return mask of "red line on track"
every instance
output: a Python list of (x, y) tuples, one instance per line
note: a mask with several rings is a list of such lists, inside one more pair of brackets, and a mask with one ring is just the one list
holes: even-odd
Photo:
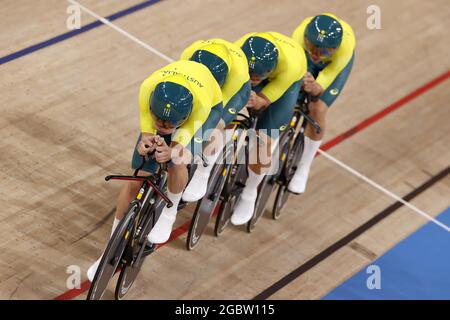
[(90, 282), (91, 281), (87, 280), (80, 284), (80, 289), (72, 289), (67, 291), (61, 295), (53, 299), (55, 300), (70, 300), (75, 298), (80, 295), (89, 290), (90, 286)]
[[(393, 112), (419, 96), (425, 93), (439, 84), (450, 78), (450, 69), (424, 85), (418, 88), (404, 97), (385, 108), (379, 112), (364, 120), (360, 123), (339, 135), (322, 145), (321, 149), (325, 151), (330, 149), (362, 130)], [(81, 289), (72, 289), (55, 298), (55, 300), (67, 300), (72, 299), (80, 295), (89, 289), (90, 285), (90, 281), (86, 281), (81, 284)], [(169, 239), (166, 243), (159, 245), (157, 249), (167, 244), (176, 239), (187, 231), (190, 225), (190, 221), (173, 230)], [(219, 206), (217, 206), (214, 215), (217, 215), (217, 210)]]
[(341, 134), (324, 144), (321, 149), (325, 151), (331, 149), (331, 148), (345, 140), (374, 123), (378, 121), (392, 112), (407, 104), (409, 102), (433, 88), (439, 84), (443, 82), (450, 77), (450, 70), (449, 70), (422, 86), (387, 107), (379, 112), (364, 120), (360, 123)]

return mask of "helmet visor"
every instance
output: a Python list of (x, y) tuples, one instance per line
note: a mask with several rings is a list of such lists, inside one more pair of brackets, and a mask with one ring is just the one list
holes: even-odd
[(309, 53), (311, 57), (316, 57), (322, 60), (330, 57), (335, 53), (336, 49), (337, 48), (322, 48), (315, 45), (311, 42), (305, 37), (304, 41), (305, 45), (305, 50)]
[(177, 120), (172, 120), (162, 119), (158, 117), (155, 113), (151, 112), (150, 111), (151, 116), (157, 127), (167, 129), (175, 129), (181, 126), (187, 119), (187, 117)]
[(251, 79), (262, 80), (263, 80), (267, 79), (271, 72), (272, 71), (261, 72), (257, 72), (250, 70), (250, 72), (249, 74)]

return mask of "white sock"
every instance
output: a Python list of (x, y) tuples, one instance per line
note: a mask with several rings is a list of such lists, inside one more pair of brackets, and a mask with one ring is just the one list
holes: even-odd
[(266, 173), (257, 174), (250, 169), (247, 171), (249, 172), (249, 176), (246, 182), (246, 185), (242, 192), (241, 196), (245, 198), (250, 197), (254, 198), (257, 193), (257, 189), (259, 185), (264, 178), (266, 174)]
[(316, 141), (309, 138), (309, 137), (305, 136), (304, 147), (303, 155), (302, 156), (300, 162), (298, 166), (297, 172), (300, 172), (300, 168), (302, 172), (309, 172), (312, 162), (322, 142), (320, 139), (320, 141)]
[(167, 206), (164, 207), (163, 212), (163, 213), (167, 215), (167, 216), (176, 217), (177, 213), (178, 205), (181, 199), (183, 192), (175, 194), (171, 192), (168, 189), (167, 193), (167, 197), (172, 201), (173, 205), (171, 208), (167, 208)]

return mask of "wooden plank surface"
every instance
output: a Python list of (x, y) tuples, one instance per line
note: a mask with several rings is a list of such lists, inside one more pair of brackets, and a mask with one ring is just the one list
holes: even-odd
[[(108, 27), (102, 26), (76, 37), (0, 66), (0, 207), (0, 299), (51, 299), (66, 291), (66, 268), (70, 265), (80, 265), (85, 280), (85, 271), (101, 252), (110, 233), (110, 215), (121, 183), (106, 183), (102, 178), (109, 173), (128, 173), (132, 150), (139, 131), (137, 100), (138, 88), (143, 79), (166, 62)], [(222, 37), (232, 41), (247, 32), (272, 30), (290, 34), (303, 18), (321, 12), (334, 12), (352, 25), (357, 35), (357, 52), (354, 69), (343, 93), (330, 110), (326, 140), (330, 139), (448, 70), (450, 61), (444, 58), (450, 50), (446, 32), (450, 26), (448, 1), (377, 1), (382, 11), (382, 30), (368, 30), (366, 9), (373, 1), (310, 2), (290, 0), (272, 1), (236, 1), (166, 0), (116, 21), (117, 25), (175, 60), (186, 45), (199, 38)], [(220, 239), (213, 237), (211, 225), (195, 252), (187, 252), (184, 248), (185, 234), (153, 255), (145, 264), (136, 284), (127, 299), (144, 299), (251, 298), (292, 270), (394, 202), (322, 157), (314, 162), (307, 192), (301, 197), (290, 197), (284, 217), (276, 222), (264, 217), (250, 236), (241, 228), (229, 228)], [(360, 133), (332, 149), (330, 153), (397, 194), (404, 195), (447, 166), (450, 157), (449, 138), (449, 85), (447, 81)], [(370, 260), (353, 248), (364, 248), (378, 256), (426, 222), (407, 209), (403, 208), (355, 241), (361, 246), (346, 247), (281, 291), (272, 298), (319, 298)], [(30, 5), (29, 1), (4, 1), (0, 4), (1, 56), (65, 32), (66, 2), (45, 0)], [(447, 178), (413, 201), (419, 207), (434, 216), (448, 206), (449, 182)], [(141, 1), (85, 1), (81, 4), (104, 16), (126, 8)], [(192, 207), (179, 214), (177, 226), (189, 220)], [(83, 14), (83, 24), (94, 20)]]

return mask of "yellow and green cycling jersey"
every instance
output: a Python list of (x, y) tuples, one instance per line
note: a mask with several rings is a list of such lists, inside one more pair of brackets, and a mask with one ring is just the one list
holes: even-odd
[(222, 103), (222, 93), (219, 86), (207, 67), (201, 64), (190, 61), (177, 61), (166, 66), (156, 71), (141, 84), (139, 97), (140, 115), (141, 133), (157, 134), (153, 119), (150, 113), (151, 106), (150, 104), (151, 96), (156, 86), (160, 83), (166, 81), (174, 82), (184, 86), (193, 94), (193, 107), (192, 112), (188, 119), (175, 131), (171, 140), (185, 146), (187, 146), (196, 132), (200, 129), (207, 119), (210, 113), (212, 108)]
[(247, 34), (234, 43), (240, 47), (244, 44), (246, 40), (253, 36), (257, 36), (266, 39), (274, 44), (278, 51), (278, 60), (276, 68), (270, 73), (267, 84), (261, 91), (271, 102), (275, 102), (296, 82), (303, 78), (307, 70), (307, 61), (305, 53), (302, 47), (295, 41), (291, 38), (282, 34), (275, 32), (265, 32), (261, 33), (251, 33)]
[[(248, 64), (247, 59), (240, 47), (232, 43), (222, 39), (214, 38), (216, 39), (200, 40), (195, 42), (183, 51), (181, 56), (181, 60), (189, 60), (196, 51), (200, 50), (204, 47), (213, 44), (223, 45), (229, 52), (229, 57), (224, 57), (224, 51), (220, 50), (214, 50), (214, 47), (207, 50), (223, 59), (227, 64), (229, 72), (225, 82), (222, 87), (223, 105), (226, 106), (233, 96), (235, 96), (244, 85), (249, 81)], [(218, 49), (220, 49), (219, 45)]]
[[(315, 65), (316, 69), (320, 69), (316, 80), (326, 92), (330, 86), (343, 72), (348, 73), (340, 77), (346, 79), (351, 69), (351, 65), (353, 62), (353, 58), (355, 47), (355, 35), (350, 25), (333, 14), (325, 13), (324, 15), (330, 16), (338, 21), (342, 25), (343, 31), (343, 36), (341, 44), (334, 54), (328, 58)], [(297, 27), (293, 34), (293, 39), (303, 47), (306, 52), (306, 49), (304, 42), (304, 36), (306, 27), (314, 17), (308, 17)], [(334, 88), (340, 92), (341, 88)]]

